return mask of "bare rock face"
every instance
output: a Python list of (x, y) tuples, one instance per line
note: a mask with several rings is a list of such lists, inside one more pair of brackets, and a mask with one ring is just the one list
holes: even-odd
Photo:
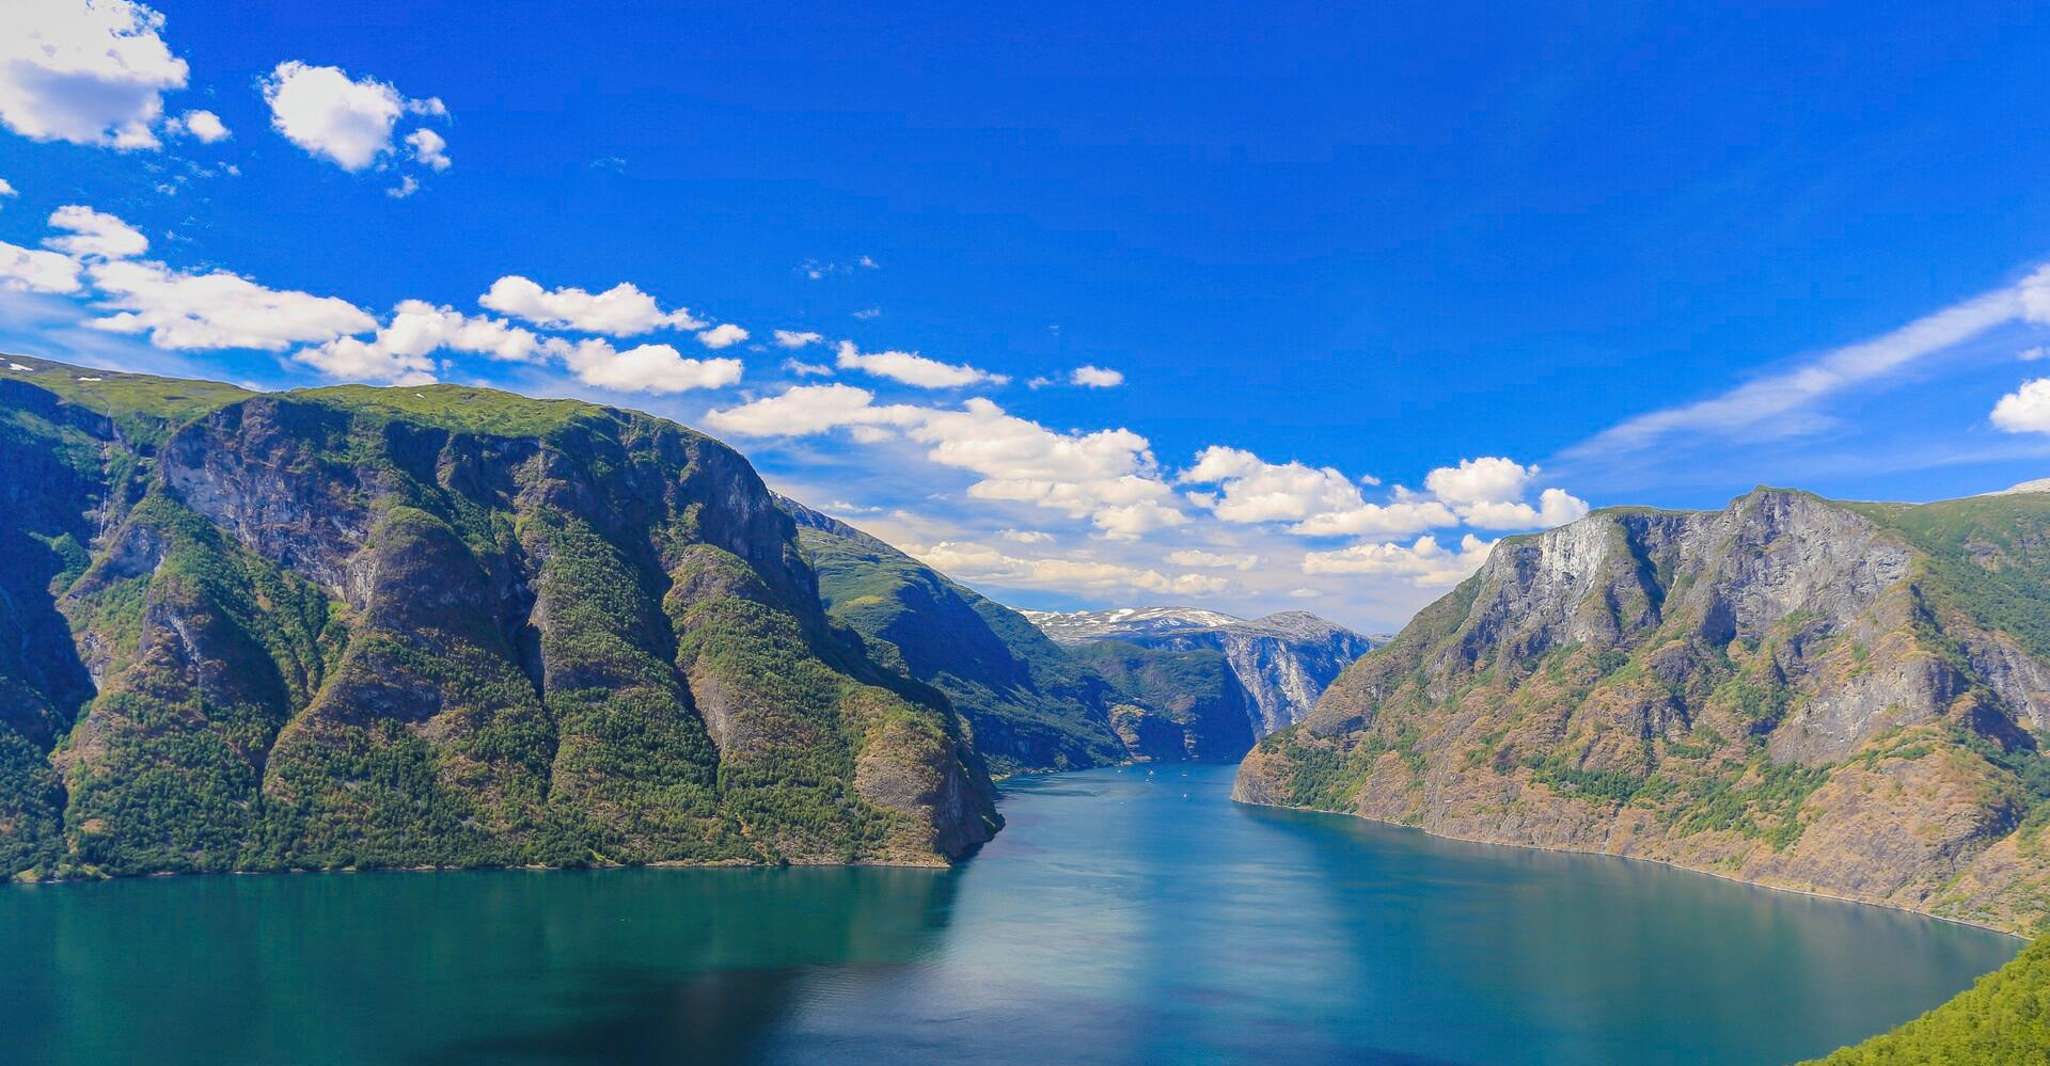
[(1768, 884), (1896, 905), (2015, 930), (2033, 930), (2046, 918), (2050, 856), (2039, 830), (2050, 821), (2050, 759), (2041, 754), (2050, 680), (2050, 495), (2017, 493), (1918, 506), (1838, 503), (1798, 492), (1759, 489), (1718, 512), (1603, 511), (1557, 530), (1503, 541), (1476, 575), (1418, 615), (1392, 642), (1347, 669), (1303, 723), (1263, 740), (1242, 766), (1235, 793), (1242, 801), (1347, 811), (1464, 838), (1651, 857)]
[(29, 546), (0, 573), (0, 646), (40, 651), (0, 661), (0, 874), (36, 876), (232, 869), (677, 862), (944, 862), (988, 838), (997, 826), (988, 779), (945, 698), (870, 661), (830, 625), (790, 521), (743, 458), (715, 441), (660, 419), (582, 404), (442, 386), (386, 390), (353, 387), (277, 395), (128, 375), (81, 376), (32, 360), (0, 383), (0, 401), (39, 415), (7, 422), (9, 463), (0, 468), (0, 544)]
[(1309, 713), (1326, 686), (1354, 661), (1373, 647), (1372, 640), (1304, 611), (1281, 612), (1251, 621), (1195, 608), (1128, 608), (1102, 611), (1054, 612), (1021, 612), (1056, 642), (1073, 647), (1109, 641), (1171, 651), (1213, 650), (1222, 654), (1242, 691), (1255, 737), (1289, 726)]

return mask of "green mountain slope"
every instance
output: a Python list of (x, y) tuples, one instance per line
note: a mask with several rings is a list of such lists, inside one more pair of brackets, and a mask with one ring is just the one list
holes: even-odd
[(0, 606), (0, 870), (27, 876), (360, 866), (686, 862), (941, 862), (987, 838), (996, 824), (988, 781), (943, 696), (875, 665), (832, 629), (790, 523), (743, 458), (715, 441), (657, 418), (590, 405), (454, 387), (320, 389), (275, 395), (14, 358), (0, 365)]
[(1241, 758), (1253, 744), (1253, 709), (1244, 689), (1222, 653), (1213, 649), (1165, 650), (1118, 641), (1103, 641), (1069, 648), (1069, 653), (1105, 679), (1128, 700), (1111, 707), (1111, 724), (1130, 751), (1151, 761), (1195, 761), (1228, 762)]
[(858, 529), (785, 498), (781, 503), (797, 522), (806, 559), (819, 575), (820, 590), (832, 619), (858, 633), (873, 659), (944, 692), (966, 721), (975, 746), (998, 773), (1074, 769), (1129, 760), (1235, 760), (1251, 744), (1250, 732), (1204, 718), (1210, 709), (1230, 703), (1244, 726), (1248, 711), (1234, 693), (1217, 692), (1224, 666), (1222, 655), (1128, 648), (1130, 663), (1104, 660), (1058, 645), (1020, 613), (984, 597)]
[(1652, 857), (1761, 883), (1907, 907), (2014, 931), (2038, 930), (2050, 909), (2050, 761), (2039, 750), (2050, 729), (2050, 598), (2050, 494), (2017, 494), (1915, 506), (1836, 503), (1800, 493), (1761, 489), (1716, 512), (1603, 511), (1561, 529), (1503, 541), (1479, 572), (1342, 675), (1305, 723), (1262, 741), (1242, 767), (1236, 793), (1245, 800), (1352, 812), (1460, 837)]
[(2006, 965), (1948, 1002), (1897, 1029), (1819, 1060), (1832, 1066), (2043, 1066), (2050, 1063), (2050, 938), (2037, 941)]

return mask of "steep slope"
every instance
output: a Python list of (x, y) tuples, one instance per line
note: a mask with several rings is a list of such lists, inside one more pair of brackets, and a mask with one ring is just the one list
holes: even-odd
[(800, 546), (819, 578), (820, 593), (833, 620), (858, 632), (875, 660), (944, 692), (968, 724), (974, 743), (995, 771), (1076, 769), (1122, 761), (1128, 754), (1110, 727), (1108, 708), (1123, 701), (1101, 678), (1080, 667), (1019, 614), (949, 579), (876, 538), (786, 498), (778, 498), (798, 524)]
[(23, 652), (0, 660), (0, 873), (35, 875), (358, 866), (684, 862), (939, 862), (987, 838), (996, 826), (989, 785), (942, 696), (873, 665), (831, 630), (791, 525), (743, 458), (712, 439), (643, 414), (458, 387), (321, 389), (273, 395), (19, 359), (0, 362), (0, 430), (10, 462), (0, 469), (0, 545), (7, 546), (0, 627)]
[(1893, 1031), (1839, 1051), (1820, 1061), (1835, 1066), (2015, 1066), (2050, 1062), (2050, 939), (2041, 939), (2003, 967), (1944, 1004)]
[(1219, 678), (1228, 678), (1222, 659), (1209, 651), (1198, 655), (1125, 646), (1127, 654), (1103, 661), (1057, 645), (1019, 613), (960, 585), (871, 535), (789, 499), (780, 501), (798, 524), (804, 556), (819, 575), (820, 589), (832, 619), (858, 633), (873, 659), (946, 693), (967, 723), (975, 747), (998, 773), (1075, 769), (1133, 759), (1231, 761), (1240, 757), (1251, 744), (1240, 694), (1219, 689)]
[(1254, 734), (1260, 737), (1298, 721), (1311, 710), (1326, 687), (1349, 665), (1374, 646), (1369, 639), (1304, 611), (1282, 612), (1251, 621), (1197, 608), (1125, 608), (1105, 611), (1026, 612), (1026, 616), (1057, 642), (1074, 647), (1110, 639), (1142, 647), (1181, 651), (1212, 649), (1223, 655), (1244, 693)]
[(1225, 658), (1213, 649), (1202, 648), (1180, 651), (1144, 647), (1120, 641), (1102, 641), (1070, 649), (1075, 658), (1109, 683), (1122, 698), (1109, 709), (1111, 724), (1128, 750), (1137, 758), (1160, 762), (1192, 761), (1231, 762), (1240, 759), (1254, 743), (1251, 706)]
[(1423, 611), (1393, 641), (1346, 670), (1303, 724), (1265, 739), (1243, 764), (1235, 792), (1241, 800), (1347, 811), (1458, 837), (1650, 857), (1763, 883), (1906, 907), (2017, 931), (2037, 929), (2050, 909), (2050, 761), (2040, 753), (2050, 702), (2050, 495), (2012, 494), (1917, 506), (1836, 503), (1798, 492), (1759, 489), (1719, 512), (1601, 511), (1567, 527), (1502, 542), (1475, 576)]

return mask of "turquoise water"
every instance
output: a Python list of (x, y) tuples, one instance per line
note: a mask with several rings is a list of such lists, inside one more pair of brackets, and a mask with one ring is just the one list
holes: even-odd
[(1815, 1054), (1895, 1024), (1941, 1001), (2015, 954), (2015, 940), (1886, 910), (1773, 893), (1652, 865), (1451, 842), (1346, 818), (1241, 807), (1228, 802), (1230, 768), (1100, 771), (1011, 782), (1003, 806), (1009, 827), (973, 861), (954, 871), (855, 869), (401, 873), (172, 878), (0, 889), (0, 1059), (61, 1062), (916, 1061), (1050, 1062), (1765, 1063)]

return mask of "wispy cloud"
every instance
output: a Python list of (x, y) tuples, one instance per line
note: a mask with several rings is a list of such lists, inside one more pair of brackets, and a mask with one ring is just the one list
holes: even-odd
[(1774, 439), (1816, 430), (1830, 423), (1818, 409), (1826, 400), (1860, 386), (1881, 382), (2001, 326), (2019, 322), (2050, 324), (2050, 266), (2043, 266), (2018, 283), (1985, 293), (1921, 318), (1881, 336), (1827, 351), (1790, 369), (1762, 377), (1711, 398), (1634, 416), (1561, 453), (1564, 460), (1579, 461), (1647, 451), (1674, 437), (1706, 437), (1750, 441)]

